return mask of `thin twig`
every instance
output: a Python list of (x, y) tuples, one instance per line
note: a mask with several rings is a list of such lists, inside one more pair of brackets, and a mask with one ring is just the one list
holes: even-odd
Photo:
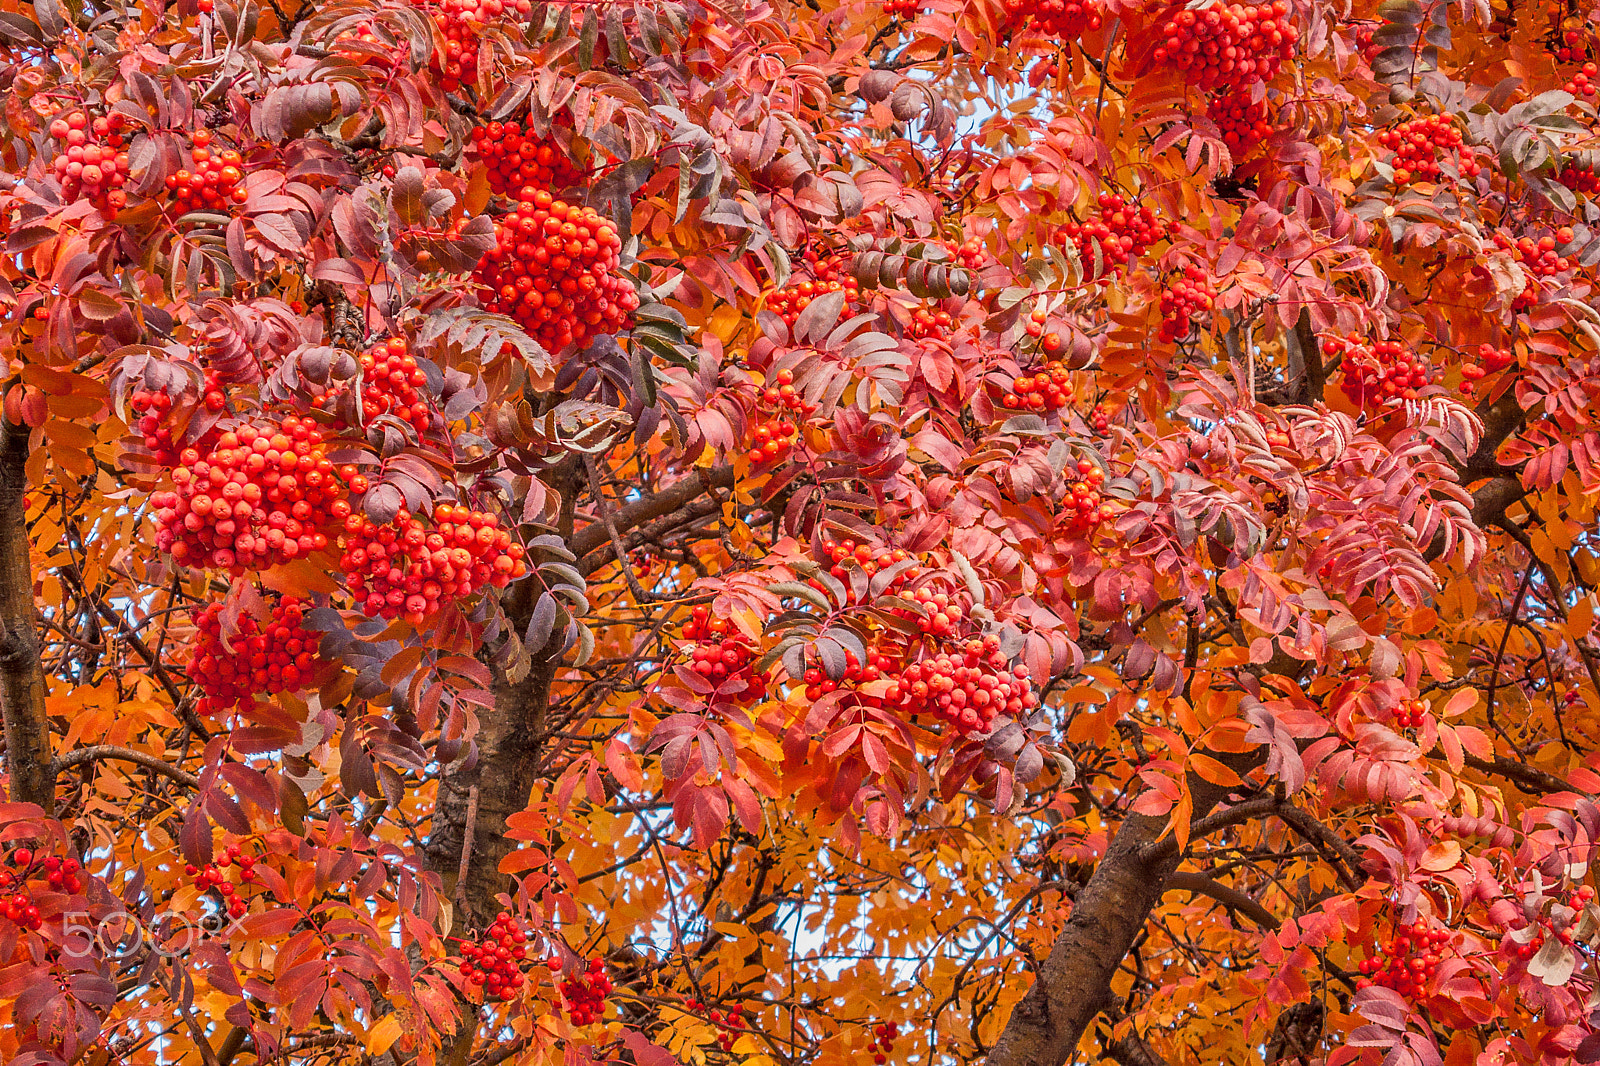
[(613, 512), (604, 494), (597, 464), (593, 456), (585, 453), (584, 463), (602, 522), (610, 539), (619, 567), (638, 603), (652, 602), (655, 597), (645, 591), (638, 581), (616, 525)]
[(1512, 749), (1520, 754), (1521, 750), (1498, 723), (1495, 713), (1495, 704), (1501, 665), (1516, 618), (1520, 611), (1520, 606), (1529, 586), (1537, 558), (1530, 554), (1530, 559), (1508, 613), (1508, 618), (1491, 669), (1491, 675), (1486, 695), (1487, 719), (1493, 729)]
[(479, 804), (478, 786), (474, 783), (469, 789), (468, 803), (463, 832), (463, 843), (459, 861), (457, 881), (454, 896), (458, 908), (464, 914), (466, 910), (466, 886), (475, 831), (475, 827)]

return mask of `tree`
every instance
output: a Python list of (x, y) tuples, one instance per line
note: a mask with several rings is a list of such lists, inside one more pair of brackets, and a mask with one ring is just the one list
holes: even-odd
[(9, 803), (0, 804), (0, 1051), (14, 1063), (723, 1063), (1188, 1063), (1600, 1062), (1600, 923), (1588, 863), (1600, 830), (1596, 514), (1600, 453), (1595, 13), (1576, 3), (1186, 4), (1003, 0), (687, 0), (178, 0), (117, 7), (35, 0), (0, 9), (5, 94), (0, 273), (0, 694)]

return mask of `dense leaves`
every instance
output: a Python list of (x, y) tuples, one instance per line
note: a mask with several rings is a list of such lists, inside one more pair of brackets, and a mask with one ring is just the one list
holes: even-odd
[(126, 8), (0, 0), (0, 339), (0, 693), (10, 803), (0, 805), (0, 1058), (32, 1064), (318, 1062), (714, 1064), (1059, 1063), (1093, 1053), (1127, 1064), (1286, 1061), (1399, 1065), (1600, 1062), (1592, 850), (1600, 834), (1600, 568), (1594, 548), (1600, 463), (1596, 14), (1579, 3), (1043, 0), (571, 0), (153, 0)]

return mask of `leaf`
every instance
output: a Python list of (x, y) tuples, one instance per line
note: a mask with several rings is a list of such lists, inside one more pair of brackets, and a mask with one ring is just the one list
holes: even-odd
[(817, 344), (830, 333), (837, 323), (845, 305), (845, 294), (841, 291), (827, 293), (812, 300), (798, 315), (792, 329), (796, 341), (805, 344)]
[(379, 1020), (368, 1033), (365, 1040), (365, 1049), (369, 1055), (377, 1056), (385, 1054), (404, 1032), (399, 1015), (391, 1013)]
[(1555, 937), (1549, 937), (1538, 953), (1527, 965), (1528, 973), (1550, 987), (1560, 987), (1567, 983), (1575, 970), (1577, 959), (1574, 951)]
[(391, 190), (391, 207), (402, 224), (408, 226), (417, 226), (427, 221), (428, 216), (423, 197), (424, 188), (422, 171), (414, 166), (405, 166), (396, 173)]

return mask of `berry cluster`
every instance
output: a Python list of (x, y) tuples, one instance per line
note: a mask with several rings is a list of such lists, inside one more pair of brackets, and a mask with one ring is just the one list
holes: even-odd
[(692, 997), (684, 1001), (684, 1009), (694, 1014), (704, 1013), (707, 1020), (717, 1027), (725, 1027), (717, 1036), (719, 1047), (725, 1052), (731, 1052), (738, 1031), (744, 1030), (746, 1024), (742, 1006), (737, 1004), (730, 1007), (726, 1013), (715, 1010), (707, 1011), (705, 1002)]
[[(436, 416), (419, 387), (426, 385), (427, 375), (418, 366), (414, 357), (407, 353), (407, 343), (404, 337), (393, 337), (376, 345), (357, 358), (361, 369), (361, 417), (366, 424), (380, 415), (388, 414), (411, 425), (420, 436), (436, 426)], [(338, 393), (325, 393), (313, 399), (313, 406), (319, 409), (330, 409), (337, 401)], [(334, 424), (337, 429), (348, 428), (343, 416), (335, 416)]]
[[(185, 872), (202, 893), (214, 891), (225, 901), (227, 913), (234, 918), (241, 918), (248, 910), (247, 902), (239, 895), (241, 886), (256, 882), (255, 857), (243, 852), (238, 844), (230, 844), (214, 862), (202, 868), (192, 864), (185, 864)], [(235, 866), (238, 870), (239, 886), (229, 880), (227, 871)]]
[(1362, 962), (1359, 968), (1365, 979), (1358, 981), (1358, 988), (1374, 984), (1414, 998), (1422, 994), (1441, 961), (1440, 951), (1451, 939), (1450, 931), (1442, 928), (1431, 928), (1420, 922), (1410, 927), (1401, 926), (1395, 937), (1377, 949), (1377, 956)]
[(334, 464), (324, 454), (321, 431), (311, 420), (288, 416), (281, 424), (259, 427), (248, 424), (217, 436), (215, 447), (203, 454), (195, 448), (184, 449), (172, 474), (174, 491), (153, 494), (151, 501), (157, 512), (157, 544), (181, 565), (223, 568), (237, 575), (249, 569), (261, 569), (310, 554), (328, 546), (324, 531), (349, 512)]
[(883, 0), (883, 12), (891, 18), (902, 17), (914, 17), (917, 13), (923, 0)]
[(1025, 325), (1025, 331), (1028, 336), (1039, 340), (1039, 350), (1048, 358), (1057, 358), (1065, 347), (1065, 342), (1059, 332), (1053, 331), (1047, 332), (1048, 312), (1042, 308), (1035, 308), (1031, 313)]
[(907, 665), (887, 688), (884, 701), (913, 714), (924, 713), (938, 717), (969, 736), (987, 733), (995, 716), (1003, 712), (1016, 717), (1037, 705), (1037, 696), (1027, 682), (1028, 670), (1024, 665), (1011, 668), (999, 649), (999, 637), (993, 634), (967, 641), (956, 654), (933, 657)]
[(1565, 91), (1576, 97), (1594, 97), (1597, 92), (1597, 79), (1600, 75), (1600, 68), (1593, 62), (1585, 62), (1578, 72), (1574, 73), (1564, 87)]
[(1063, 500), (1061, 519), (1070, 535), (1087, 537), (1114, 514), (1112, 507), (1104, 502), (1100, 489), (1105, 476), (1100, 468), (1088, 460), (1079, 460), (1076, 467), (1080, 479), (1072, 484), (1068, 495)]
[(891, 1021), (880, 1024), (872, 1029), (874, 1040), (868, 1050), (871, 1055), (874, 1066), (884, 1066), (888, 1057), (894, 1051), (894, 1042), (899, 1034), (897, 1023)]
[(955, 264), (964, 269), (975, 272), (981, 269), (987, 260), (987, 252), (982, 242), (976, 238), (969, 238), (962, 242), (947, 240), (941, 242)]
[(1573, 241), (1573, 230), (1564, 226), (1553, 235), (1547, 235), (1536, 240), (1529, 236), (1513, 239), (1505, 232), (1495, 232), (1494, 241), (1497, 248), (1509, 252), (1528, 276), (1524, 290), (1513, 301), (1513, 311), (1524, 311), (1538, 303), (1540, 295), (1539, 279), (1552, 278), (1573, 268), (1569, 258), (1558, 255), (1555, 249)]
[[(586, 968), (576, 976), (561, 982), (561, 992), (566, 1001), (570, 1018), (574, 1025), (583, 1026), (602, 1019), (605, 1011), (605, 997), (613, 990), (613, 985), (605, 970), (603, 960), (596, 958), (588, 962)], [(553, 971), (563, 968), (560, 958), (551, 958), (549, 966)]]
[(442, 503), (435, 508), (431, 529), (421, 519), (402, 509), (391, 522), (379, 525), (362, 513), (351, 513), (345, 521), (340, 564), (348, 588), (368, 615), (393, 620), (403, 616), (416, 626), (441, 609), (446, 601), (462, 599), (487, 586), (502, 588), (527, 572), (522, 545), (514, 542), (495, 515)]
[[(823, 550), (831, 563), (829, 574), (849, 585), (848, 571), (844, 564), (850, 558), (870, 577), (899, 564), (912, 560), (914, 556), (904, 549), (876, 550), (867, 544), (848, 539), (841, 542), (824, 541)], [(911, 566), (897, 574), (885, 589), (883, 594), (892, 594), (910, 583), (921, 574), (920, 566)]]
[(622, 241), (614, 227), (591, 208), (569, 205), (540, 190), (496, 223), (497, 246), (486, 253), (476, 266), (474, 279), (488, 288), (486, 308), (515, 319), (552, 353), (625, 328), (639, 301), (636, 291), (618, 271)]
[(1075, 248), (1086, 276), (1097, 278), (1100, 284), (1108, 284), (1112, 278), (1123, 274), (1128, 263), (1166, 236), (1167, 228), (1149, 207), (1134, 207), (1119, 194), (1104, 192), (1098, 196), (1099, 215), (1085, 222), (1069, 221), (1055, 234), (1054, 243), (1064, 248), (1070, 242)]
[(1014, 25), (1024, 25), (1044, 35), (1066, 41), (1076, 39), (1084, 33), (1098, 29), (1102, 23), (1102, 13), (1092, 0), (1003, 0), (1008, 19)]
[(786, 458), (798, 437), (798, 428), (793, 424), (777, 418), (754, 423), (751, 429), (749, 446), (746, 454), (754, 466), (778, 462)]
[(237, 635), (225, 640), (221, 626), (222, 604), (209, 603), (195, 619), (199, 634), (190, 673), (203, 694), (195, 710), (202, 715), (224, 715), (235, 708), (248, 709), (256, 696), (296, 691), (313, 682), (324, 663), (318, 655), (320, 635), (303, 627), (304, 608), (296, 598), (285, 597), (272, 606), (269, 618), (263, 626), (253, 615), (240, 613)]
[(808, 415), (816, 411), (816, 405), (806, 403), (803, 398), (794, 387), (794, 376), (791, 370), (781, 369), (773, 377), (773, 383), (764, 388), (759, 396), (761, 405), (780, 413), (786, 411), (801, 415)]
[(728, 679), (739, 678), (745, 681), (744, 698), (761, 699), (766, 693), (765, 678), (751, 669), (758, 655), (741, 634), (733, 634), (728, 619), (711, 617), (707, 608), (702, 605), (693, 608), (690, 621), (684, 626), (683, 635), (688, 642), (682, 648), (689, 656), (688, 668), (720, 688)]
[[(157, 391), (142, 389), (135, 390), (129, 397), (129, 407), (137, 417), (130, 428), (134, 434), (142, 438), (144, 446), (153, 454), (153, 461), (161, 466), (174, 467), (178, 464), (181, 450), (173, 439), (170, 427), (166, 425), (166, 419), (175, 402), (166, 388)], [(226, 399), (218, 373), (214, 370), (206, 370), (204, 380), (203, 404), (208, 411), (219, 412), (226, 407)], [(214, 442), (217, 433), (209, 431), (198, 445), (209, 448)]]
[(768, 410), (764, 413), (757, 411), (750, 432), (750, 446), (745, 454), (754, 466), (780, 461), (787, 457), (799, 436), (798, 425), (788, 419), (808, 416), (817, 410), (817, 404), (808, 404), (794, 386), (794, 376), (792, 370), (784, 369), (773, 375), (772, 382), (759, 392), (757, 406)]
[[(853, 652), (846, 651), (846, 668), (841, 678), (837, 681), (828, 676), (826, 671), (819, 667), (808, 667), (802, 677), (806, 699), (813, 702), (843, 686), (856, 687), (876, 681), (892, 672), (893, 663), (875, 648), (869, 648), (867, 652), (867, 663), (863, 667)], [(859, 698), (868, 703), (879, 703), (874, 699), (858, 693)]]
[[(1537, 955), (1544, 945), (1547, 935), (1572, 948), (1575, 942), (1575, 926), (1570, 923), (1557, 928), (1556, 923), (1548, 912), (1535, 919), (1540, 931), (1535, 932), (1527, 942), (1521, 943), (1509, 935), (1502, 941), (1501, 950), (1510, 957), (1525, 962)], [(1567, 907), (1581, 915), (1589, 909), (1589, 904), (1595, 899), (1595, 891), (1586, 884), (1568, 893), (1567, 898), (1563, 901)]]
[(1071, 403), (1075, 395), (1068, 370), (1059, 363), (1032, 374), (1025, 374), (1014, 380), (1007, 391), (1001, 395), (1002, 406), (1007, 409), (1047, 413), (1057, 411)]
[(1097, 403), (1090, 412), (1089, 419), (1093, 432), (1100, 435), (1106, 434), (1109, 430), (1111, 415), (1103, 403)]
[(923, 307), (914, 311), (907, 329), (907, 335), (915, 340), (930, 339), (944, 339), (948, 334), (953, 324), (953, 318), (947, 311), (930, 309)]
[(79, 875), (82, 869), (77, 860), (69, 858), (64, 860), (56, 856), (42, 856), (29, 847), (19, 847), (9, 855), (0, 871), (0, 915), (16, 925), (29, 930), (38, 930), (42, 923), (41, 914), (28, 885), (29, 881), (43, 880), (49, 889), (59, 892), (74, 893), (82, 891), (84, 884)]
[(1464, 146), (1461, 131), (1446, 115), (1429, 115), (1403, 123), (1391, 130), (1382, 131), (1378, 136), (1378, 144), (1395, 152), (1393, 181), (1398, 186), (1421, 182), (1437, 182), (1443, 173), (1442, 163), (1449, 162), (1463, 178), (1476, 178), (1483, 168), (1469, 148)]
[(1321, 339), (1325, 359), (1342, 358), (1343, 390), (1357, 405), (1380, 404), (1395, 400), (1416, 398), (1418, 392), (1433, 380), (1434, 367), (1398, 340), (1377, 341), (1370, 344), (1354, 333), (1344, 338), (1329, 336)]
[(1162, 291), (1160, 298), (1162, 321), (1160, 336), (1165, 343), (1187, 338), (1191, 331), (1193, 319), (1204, 315), (1213, 309), (1215, 294), (1210, 279), (1205, 272), (1193, 264), (1184, 266), (1183, 275)]
[(441, 78), (441, 88), (447, 92), (457, 92), (462, 85), (476, 82), (480, 38), (485, 25), (502, 14), (528, 15), (532, 8), (530, 0), (415, 0), (416, 4), (431, 15), (445, 41), (444, 53), (433, 55), (429, 69)]
[(195, 170), (181, 169), (166, 178), (166, 186), (172, 193), (175, 206), (182, 212), (201, 210), (225, 210), (229, 204), (243, 204), (247, 198), (246, 191), (238, 185), (243, 179), (242, 158), (239, 152), (229, 149), (213, 154), (209, 147), (213, 136), (210, 130), (202, 129), (194, 133), (192, 154)]
[(459, 964), (460, 973), (472, 984), (484, 987), (486, 997), (508, 1001), (514, 998), (525, 981), (522, 965), (526, 957), (528, 936), (507, 912), (500, 912), (478, 941), (460, 940), (462, 960)]
[(725, 1012), (711, 1011), (707, 1017), (713, 1024), (724, 1026), (717, 1036), (719, 1047), (726, 1053), (730, 1053), (739, 1032), (745, 1028), (742, 1005), (734, 1004)]
[(1238, 88), (1254, 82), (1272, 80), (1285, 60), (1292, 56), (1299, 32), (1287, 19), (1289, 8), (1287, 0), (1261, 4), (1219, 3), (1201, 10), (1187, 9), (1178, 12), (1161, 26), (1162, 41), (1152, 55), (1157, 64), (1171, 63), (1184, 72), (1189, 82), (1203, 89)]
[(1587, 59), (1590, 54), (1590, 38), (1584, 30), (1584, 24), (1581, 20), (1569, 19), (1552, 28), (1551, 37), (1551, 51), (1555, 60), (1560, 63), (1576, 63)]
[(1463, 381), (1460, 386), (1460, 391), (1464, 394), (1469, 395), (1473, 394), (1475, 382), (1510, 366), (1516, 362), (1515, 354), (1509, 350), (1496, 347), (1488, 343), (1483, 343), (1478, 346), (1477, 361), (1464, 363), (1462, 369)]
[(62, 187), (63, 199), (69, 202), (87, 197), (98, 209), (116, 211), (127, 205), (126, 194), (122, 188), (128, 179), (129, 163), (123, 133), (124, 118), (116, 113), (91, 120), (85, 112), (74, 111), (53, 121), (49, 129), (51, 136), (65, 147), (53, 159), (52, 168)]
[(531, 201), (540, 189), (565, 189), (577, 184), (586, 174), (553, 139), (536, 137), (517, 123), (492, 122), (472, 129), (468, 152), (487, 164), (489, 186), (494, 193), (517, 196), (520, 200)]
[(1579, 195), (1593, 195), (1600, 191), (1600, 173), (1597, 173), (1593, 165), (1581, 165), (1574, 163), (1563, 164), (1556, 178), (1565, 186)]
[(1420, 728), (1429, 709), (1427, 702), (1420, 699), (1407, 699), (1402, 701), (1395, 712), (1395, 725), (1399, 728)]
[(900, 599), (916, 606), (915, 608), (891, 608), (890, 612), (898, 617), (914, 619), (922, 634), (937, 637), (950, 637), (964, 616), (963, 608), (944, 593), (936, 593), (924, 588), (913, 590), (904, 590), (899, 593)]
[(815, 299), (831, 292), (844, 292), (847, 309), (860, 304), (861, 298), (859, 281), (846, 269), (846, 261), (838, 255), (820, 259), (815, 252), (808, 250), (804, 255), (811, 278), (793, 282), (784, 288), (772, 291), (767, 296), (765, 306), (792, 328), (801, 312)]
[(0, 872), (0, 915), (19, 927), (36, 932), (41, 927), (42, 921), (41, 912), (28, 892), (10, 892), (12, 875), (7, 872)]
[(1242, 157), (1256, 147), (1272, 133), (1274, 127), (1268, 120), (1266, 99), (1253, 100), (1249, 92), (1236, 91), (1212, 98), (1208, 105), (1207, 115), (1220, 129), (1224, 142), (1235, 157)]

